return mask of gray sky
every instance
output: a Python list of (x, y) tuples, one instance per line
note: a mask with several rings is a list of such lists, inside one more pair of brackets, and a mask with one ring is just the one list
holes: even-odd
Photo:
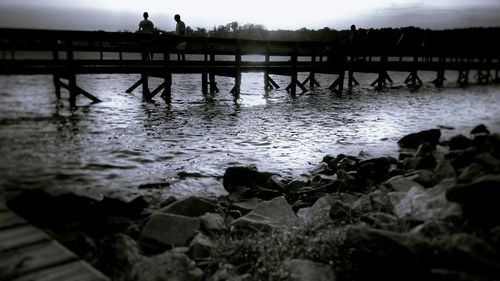
[(283, 0), (255, 0), (247, 1), (227, 0), (177, 1), (155, 0), (0, 0), (0, 27), (94, 30), (104, 30), (108, 31), (127, 30), (135, 31), (144, 11), (148, 11), (154, 24), (163, 30), (172, 30), (174, 26), (173, 14), (179, 13), (187, 25), (194, 27), (203, 27), (209, 29), (213, 27), (235, 21), (241, 24), (248, 23), (264, 24), (269, 30), (284, 29), (298, 29), (304, 27), (311, 29), (319, 29), (325, 27), (337, 29), (347, 29), (352, 23), (362, 28), (414, 26), (437, 29), (485, 26), (500, 26), (500, 0), (343, 0), (309, 0), (305, 1)]

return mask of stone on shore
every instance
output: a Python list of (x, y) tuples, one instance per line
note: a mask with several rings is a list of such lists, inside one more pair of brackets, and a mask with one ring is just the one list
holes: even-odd
[(469, 220), (469, 222), (479, 226), (490, 227), (500, 225), (500, 218), (496, 215), (500, 213), (500, 205), (498, 201), (500, 197), (500, 175), (493, 175), (485, 175), (475, 180), (471, 183), (457, 185), (449, 189), (446, 193), (446, 198), (453, 202), (459, 203), (463, 208), (465, 218)]
[(407, 177), (400, 175), (401, 176), (396, 176), (392, 178), (391, 178), (384, 183), (390, 190), (397, 192), (408, 192), (411, 188), (416, 187), (423, 190), (423, 186)]
[(416, 133), (412, 133), (405, 136), (398, 141), (398, 145), (402, 148), (411, 148), (416, 149), (420, 145), (424, 143), (428, 143), (434, 147), (438, 144), (442, 132), (438, 129), (431, 129)]
[(474, 144), (472, 140), (462, 135), (458, 135), (453, 137), (449, 140), (449, 141), (448, 145), (450, 150), (462, 150), (467, 148), (471, 146)]
[(44, 226), (56, 229), (61, 229), (71, 224), (100, 221), (107, 217), (114, 216), (136, 217), (141, 215), (144, 210), (149, 204), (143, 195), (134, 192), (124, 191), (114, 191), (95, 189), (92, 188), (79, 190), (70, 189), (49, 188), (45, 189), (24, 189), (7, 202), (10, 208), (33, 223)]
[(265, 231), (281, 227), (291, 227), (296, 225), (299, 223), (299, 219), (295, 214), (290, 206), (284, 197), (279, 197), (268, 201), (260, 202), (253, 211), (244, 216), (232, 221), (230, 225), (232, 229), (236, 230)]
[(166, 247), (177, 246), (183, 246), (197, 233), (200, 228), (200, 219), (192, 217), (182, 216), (171, 214), (156, 213), (150, 216), (149, 220), (144, 227), (142, 231), (141, 238), (147, 242), (151, 241)]
[(275, 180), (272, 180), (270, 184), (269, 182), (272, 176), (277, 175), (272, 173), (266, 172), (259, 172), (256, 167), (250, 167), (236, 166), (227, 168), (224, 174), (223, 179), (223, 186), (225, 190), (231, 193), (240, 190), (244, 188), (252, 189), (259, 188), (271, 189), (275, 187), (272, 183)]
[(174, 202), (167, 206), (159, 210), (159, 212), (167, 214), (171, 214), (183, 216), (194, 217), (198, 217), (210, 212), (215, 212), (217, 209), (217, 205), (205, 199), (193, 196)]
[(479, 124), (470, 131), (470, 134), (473, 135), (486, 135), (490, 134), (490, 132), (484, 124)]
[(446, 198), (446, 191), (455, 185), (456, 181), (453, 179), (446, 179), (441, 182), (432, 188), (426, 189), (419, 187), (413, 187), (407, 192), (405, 196), (394, 208), (394, 213), (400, 218), (402, 218), (419, 221), (424, 221), (436, 219), (441, 220), (456, 217), (461, 217), (461, 209), (459, 205), (448, 201)]
[(213, 234), (222, 233), (225, 229), (226, 231), (226, 225), (222, 216), (216, 213), (207, 213), (199, 217), (201, 222), (202, 230), (211, 235)]
[(129, 281), (157, 281), (164, 280), (187, 281), (195, 281), (202, 280), (203, 276), (203, 272), (200, 268), (196, 267), (195, 263), (184, 254), (171, 251), (164, 252), (165, 253), (148, 258), (144, 258), (133, 266), (131, 275)]
[(193, 239), (190, 244), (188, 254), (189, 252), (190, 257), (194, 259), (195, 260), (199, 260), (207, 257), (210, 256), (211, 251), (213, 250), (214, 246), (213, 242), (211, 241), (209, 237), (202, 233), (198, 233)]
[(336, 280), (334, 271), (330, 265), (314, 262), (309, 260), (297, 259), (291, 259), (283, 262), (280, 268), (281, 280), (292, 281), (332, 281)]
[(425, 271), (423, 261), (421, 257), (424, 245), (422, 241), (415, 237), (390, 231), (375, 229), (368, 227), (351, 225), (343, 229), (343, 240), (341, 248), (349, 253), (349, 261), (355, 270), (351, 275), (352, 280), (423, 280), (422, 275)]

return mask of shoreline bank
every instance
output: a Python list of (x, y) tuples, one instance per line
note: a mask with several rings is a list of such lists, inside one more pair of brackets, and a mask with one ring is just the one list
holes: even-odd
[(61, 191), (39, 190), (24, 191), (8, 200), (8, 206), (37, 226), (44, 229), (69, 248), (114, 280), (372, 280), (378, 278), (389, 280), (490, 280), (500, 277), (500, 220), (495, 217), (500, 209), (496, 203), (500, 190), (500, 134), (491, 134), (486, 127), (479, 125), (472, 130), (470, 136), (458, 135), (443, 141), (438, 128), (404, 136), (397, 144), (403, 149), (398, 158), (382, 157), (363, 160), (351, 155), (327, 155), (308, 175), (292, 179), (246, 166), (228, 167), (223, 177), (223, 186), (229, 195), (213, 199), (196, 197), (160, 199), (139, 194)]

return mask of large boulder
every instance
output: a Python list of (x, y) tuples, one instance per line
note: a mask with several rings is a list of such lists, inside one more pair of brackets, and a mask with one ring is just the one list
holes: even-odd
[(312, 206), (308, 208), (303, 208), (307, 210), (303, 213), (303, 216), (306, 222), (310, 222), (318, 220), (323, 220), (328, 217), (328, 215), (330, 207), (334, 200), (332, 196), (328, 195), (327, 195), (323, 197), (322, 197), (315, 202)]
[(488, 173), (485, 167), (484, 166), (474, 162), (464, 168), (460, 174), (457, 179), (459, 183), (469, 183), (478, 178)]
[(411, 148), (416, 149), (420, 145), (424, 143), (428, 143), (435, 147), (438, 143), (442, 132), (438, 129), (431, 129), (415, 133), (413, 133), (405, 136), (398, 141), (398, 145), (402, 148)]
[(246, 215), (231, 222), (230, 226), (234, 230), (266, 231), (274, 228), (295, 226), (299, 223), (299, 219), (295, 214), (290, 206), (284, 197), (280, 197), (267, 201), (259, 202), (255, 209)]
[(226, 191), (230, 192), (234, 192), (243, 189), (241, 188), (256, 189), (262, 188), (267, 189), (279, 189), (283, 186), (276, 186), (275, 183), (276, 178), (271, 180), (271, 177), (275, 176), (276, 174), (268, 172), (259, 172), (256, 167), (250, 166), (251, 167), (237, 166), (227, 168), (224, 174), (223, 179), (223, 186)]
[(339, 246), (339, 251), (348, 255), (348, 262), (353, 272), (350, 272), (350, 280), (423, 280), (423, 274), (425, 274), (425, 267), (422, 257), (425, 247), (425, 243), (416, 237), (411, 236), (389, 231), (360, 226), (348, 226), (342, 230), (343, 241)]
[(334, 271), (330, 265), (314, 262), (309, 260), (295, 259), (290, 259), (292, 260), (287, 260), (282, 263), (280, 269), (281, 280), (292, 281), (332, 281), (336, 280)]
[(210, 212), (215, 212), (217, 209), (217, 205), (205, 199), (193, 196), (177, 201), (159, 210), (161, 213), (172, 214), (183, 216), (194, 217), (198, 217)]
[(154, 213), (149, 219), (142, 231), (141, 235), (141, 239), (147, 242), (152, 242), (166, 247), (177, 246), (184, 246), (197, 233), (200, 228), (200, 219), (191, 217), (181, 216), (172, 214)]
[(391, 158), (385, 157), (380, 157), (362, 161), (359, 164), (358, 175), (361, 177), (373, 180), (377, 182), (383, 181), (389, 178), (389, 173), (392, 163), (394, 163)]
[(456, 181), (453, 179), (447, 179), (431, 188), (427, 189), (423, 189), (419, 187), (413, 187), (407, 192), (405, 196), (394, 208), (394, 212), (398, 217), (411, 220), (420, 221), (424, 221), (433, 219), (444, 220), (442, 219), (461, 217), (461, 209), (459, 205), (448, 201), (446, 198), (446, 191), (455, 185)]
[(499, 202), (500, 194), (500, 175), (484, 175), (470, 183), (457, 185), (449, 189), (446, 193), (446, 198), (451, 201), (458, 203), (463, 207), (464, 215), (470, 222), (479, 226), (491, 227), (496, 225), (500, 225), (500, 219), (497, 215), (500, 211), (500, 206)]
[(398, 192), (408, 192), (411, 188), (416, 187), (420, 189), (424, 189), (423, 186), (407, 177), (400, 175), (392, 178), (391, 178), (384, 183), (390, 190)]
[(143, 259), (138, 243), (126, 234), (117, 234), (102, 241), (98, 262), (97, 266), (114, 280), (123, 280), (124, 277), (129, 275), (132, 268), (135, 264)]
[(208, 257), (211, 253), (214, 247), (214, 243), (210, 240), (211, 239), (202, 233), (198, 233), (193, 239), (190, 243), (189, 248), (189, 256), (195, 260), (199, 260)]
[(133, 266), (129, 281), (158, 281), (163, 280), (186, 281), (195, 281), (202, 280), (203, 276), (203, 271), (196, 266), (195, 263), (184, 254), (172, 251), (168, 251), (164, 253), (149, 258), (145, 258), (138, 262)]
[(143, 211), (149, 204), (143, 195), (134, 192), (124, 191), (116, 191), (92, 189), (84, 189), (80, 190), (74, 189), (46, 188), (48, 189), (25, 189), (9, 199), (7, 203), (15, 212), (26, 218), (31, 222), (37, 225), (54, 229), (59, 230), (68, 226), (80, 223), (92, 224), (105, 218), (112, 216), (136, 217), (141, 215)]
[(449, 141), (448, 145), (450, 150), (462, 150), (467, 148), (473, 145), (474, 144), (473, 141), (466, 137), (462, 135), (459, 135), (452, 137)]
[(490, 280), (497, 280), (500, 275), (500, 260), (496, 248), (479, 237), (468, 233), (457, 233), (450, 235), (438, 236), (431, 240), (432, 255), (427, 260), (433, 267), (457, 270), (482, 276), (488, 276)]

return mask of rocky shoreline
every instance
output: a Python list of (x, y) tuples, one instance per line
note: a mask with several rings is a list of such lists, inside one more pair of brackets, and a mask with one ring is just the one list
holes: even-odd
[(398, 159), (390, 157), (363, 159), (348, 155), (327, 156), (308, 174), (291, 180), (272, 173), (258, 171), (257, 167), (228, 167), (223, 178), (223, 185), (230, 195), (214, 199), (194, 197), (161, 199), (156, 197), (118, 192), (53, 190), (24, 190), (7, 198), (9, 207), (46, 231), (113, 280), (208, 280), (213, 281), (232, 280), (500, 280), (500, 189), (500, 135), (490, 133), (485, 126), (479, 125), (467, 136), (459, 135), (443, 142), (439, 128), (406, 135), (398, 143), (402, 150)]

